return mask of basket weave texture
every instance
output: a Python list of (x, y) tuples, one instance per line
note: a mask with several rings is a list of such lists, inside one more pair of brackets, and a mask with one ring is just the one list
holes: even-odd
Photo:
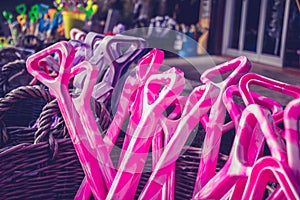
[[(22, 126), (6, 127), (2, 127), (0, 150), (0, 197), (4, 199), (73, 199), (84, 177), (84, 173), (70, 138), (56, 101), (52, 99), (48, 91), (41, 87), (30, 87), (28, 86), (19, 88), (7, 94), (5, 98), (0, 99), (0, 119), (2, 119), (10, 109), (22, 99), (27, 98), (39, 98), (49, 102), (43, 109), (39, 117), (39, 124), (37, 128), (30, 128)], [(193, 135), (194, 137), (192, 142), (184, 148), (176, 163), (175, 190), (175, 199), (191, 199), (200, 160), (202, 142), (206, 132), (201, 127), (195, 129)], [(135, 199), (137, 199), (148, 179), (151, 174), (152, 161), (150, 152), (136, 193)], [(109, 114), (103, 105), (96, 105), (96, 111), (101, 127), (105, 130), (110, 124)], [(218, 170), (222, 167), (227, 159), (227, 155), (219, 154)], [(120, 152), (114, 151), (110, 154), (114, 164), (117, 164)], [(115, 145), (121, 149), (125, 133), (121, 133)], [(54, 126), (52, 125), (54, 116), (58, 117), (58, 123)]]
[[(53, 117), (59, 111), (52, 109), (56, 107), (54, 101), (45, 106), (39, 118), (39, 124), (38, 128), (30, 128), (21, 126), (7, 127), (3, 124), (1, 133), (0, 154), (0, 195), (1, 199), (72, 199), (75, 195), (84, 175), (71, 141), (67, 136), (65, 129), (60, 120), (56, 126), (52, 128)], [(19, 88), (9, 93), (2, 99), (0, 99), (0, 115), (2, 119), (8, 110), (21, 99), (26, 98), (31, 99), (38, 98), (50, 102), (52, 98), (48, 91), (38, 86), (28, 87)]]

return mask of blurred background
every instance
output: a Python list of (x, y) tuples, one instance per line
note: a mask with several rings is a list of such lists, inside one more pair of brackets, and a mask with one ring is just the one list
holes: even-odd
[[(285, 67), (300, 68), (300, 9), (299, 0), (206, 0), (98, 0), (92, 2), (98, 6), (96, 12), (89, 17), (85, 19), (85, 23), (81, 28), (84, 32), (92, 31), (105, 34), (113, 34), (120, 33), (135, 28), (152, 27), (165, 28), (183, 33), (183, 35), (192, 38), (195, 42), (190, 42), (184, 37), (173, 37), (172, 42), (174, 49), (181, 56), (189, 57), (200, 56), (205, 54), (235, 57), (241, 55), (245, 55), (251, 60), (259, 63), (266, 64), (278, 67)], [(0, 8), (1, 12), (6, 11), (10, 11), (14, 17), (18, 15), (16, 11), (16, 6), (23, 3), (27, 6), (27, 10), (35, 4), (41, 4), (49, 5), (49, 8), (54, 8), (59, 9), (57, 3), (64, 3), (64, 7), (69, 6), (68, 1), (34, 0), (14, 0), (3, 2)], [(0, 37), (9, 37), (11, 34), (7, 19), (1, 14)], [(143, 33), (145, 37), (151, 35), (159, 39), (167, 38), (169, 34), (158, 34), (150, 31)]]

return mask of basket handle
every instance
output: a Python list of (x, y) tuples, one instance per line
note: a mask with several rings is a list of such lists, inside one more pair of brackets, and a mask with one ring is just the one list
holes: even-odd
[(6, 47), (2, 49), (1, 48), (0, 55), (1, 56), (8, 56), (10, 55), (17, 59), (21, 59), (25, 58), (25, 56), (24, 54), (21, 50), (14, 47)]
[[(43, 141), (48, 140), (50, 146), (50, 150), (53, 156), (53, 158), (55, 157), (58, 151), (58, 146), (54, 136), (56, 132), (57, 133), (64, 138), (69, 137), (68, 131), (63, 118), (60, 111), (58, 104), (57, 99), (55, 99), (45, 105), (40, 115), (38, 120), (39, 120), (38, 128), (35, 133), (34, 136), (34, 143), (36, 144)], [(105, 105), (97, 101), (94, 102), (95, 109), (95, 113), (98, 118), (98, 120), (99, 124), (103, 131), (107, 129), (110, 124), (112, 120), (109, 113), (106, 108)], [(52, 127), (53, 119), (54, 116), (58, 116), (58, 122), (53, 129)]]
[(23, 77), (23, 82), (19, 84), (19, 86), (23, 85), (29, 85), (30, 79), (32, 79), (32, 76), (28, 73), (26, 68), (26, 64), (25, 60), (21, 59), (22, 60), (16, 60), (8, 63), (3, 66), (0, 71), (1, 75), (0, 80), (0, 85), (2, 88), (5, 95), (12, 87), (17, 88), (18, 86), (11, 86), (11, 83), (13, 83), (19, 80), (21, 75), (22, 79)]
[(38, 50), (42, 48), (44, 44), (44, 43), (41, 39), (34, 35), (27, 35), (23, 36), (21, 43), (21, 46), (29, 49), (33, 49)]
[[(38, 129), (36, 131), (34, 137), (34, 143), (38, 143), (45, 140), (49, 135), (52, 130), (51, 130), (53, 119), (54, 116), (58, 116), (58, 123), (54, 126), (54, 131), (61, 130), (63, 129), (62, 137), (68, 137), (67, 129), (66, 127), (58, 105), (57, 99), (55, 99), (45, 105), (39, 117)], [(96, 101), (94, 103), (95, 109), (95, 113), (98, 118), (98, 122), (99, 122), (102, 129), (103, 130), (107, 129), (112, 120), (110, 116), (110, 114), (103, 103)]]
[(60, 112), (56, 98), (50, 102), (46, 104), (43, 108), (38, 120), (39, 121), (38, 125), (38, 129), (36, 131), (34, 135), (34, 142), (35, 144), (45, 140), (48, 137), (50, 137), (52, 129), (53, 117), (58, 116), (58, 122), (55, 126), (54, 128), (57, 130), (57, 129), (61, 129), (61, 127), (64, 127), (64, 122), (60, 114)]
[(41, 98), (48, 102), (52, 99), (52, 97), (49, 92), (49, 91), (40, 86), (22, 86), (20, 87), (15, 89), (6, 94), (4, 98), (0, 98), (0, 145), (5, 143), (7, 141), (8, 137), (6, 130), (5, 125), (2, 120), (4, 117), (6, 112), (12, 109), (16, 103), (22, 100), (30, 97), (33, 98)]
[[(34, 135), (34, 144), (36, 144), (43, 141), (48, 140), (50, 151), (52, 155), (52, 159), (53, 157), (54, 159), (58, 152), (58, 144), (54, 136), (55, 134), (56, 133), (63, 136), (64, 139), (68, 136), (67, 129), (65, 125), (59, 109), (58, 104), (56, 99), (55, 99), (50, 102), (46, 104), (43, 108), (38, 120), (39, 120), (38, 127)], [(53, 117), (56, 117), (54, 116), (58, 116), (58, 123), (54, 126), (56, 127), (52, 128), (53, 121)]]
[(7, 47), (0, 49), (0, 68), (9, 62), (22, 59), (25, 59), (25, 54), (20, 50), (16, 48), (12, 47)]
[(41, 98), (48, 102), (52, 99), (52, 97), (49, 92), (49, 91), (40, 86), (34, 85), (36, 86), (22, 86), (13, 90), (10, 92), (6, 94), (4, 98), (0, 99), (0, 120), (2, 120), (5, 114), (5, 111), (11, 110), (15, 104), (16, 103), (23, 99), (30, 98), (28, 97), (37, 98)]
[[(6, 76), (11, 74), (12, 72), (19, 71), (25, 69), (26, 69), (26, 63), (24, 59), (20, 59), (13, 61), (6, 64), (2, 66), (1, 71), (2, 75)], [(5, 76), (4, 78), (6, 78)]]

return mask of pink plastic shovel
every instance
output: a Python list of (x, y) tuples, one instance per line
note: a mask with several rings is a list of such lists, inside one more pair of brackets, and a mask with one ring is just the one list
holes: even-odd
[[(249, 88), (251, 84), (256, 85), (270, 89), (270, 90), (285, 94), (293, 97), (298, 98), (300, 97), (300, 87), (293, 85), (274, 80), (257, 74), (251, 73), (249, 73), (243, 77), (240, 81), (239, 88), (242, 95), (242, 97), (246, 105), (250, 104), (255, 103), (252, 96), (251, 96)], [(279, 118), (283, 119), (283, 111), (279, 111), (274, 117), (276, 121), (278, 117)]]
[(300, 100), (296, 99), (289, 103), (286, 107), (284, 114), (285, 135), (288, 159), (288, 163), (298, 181), (300, 178), (300, 168), (299, 170), (300, 162), (300, 155), (299, 134), (299, 124), (298, 124), (300, 113)]
[[(93, 89), (97, 79), (98, 73), (98, 67), (89, 64), (83, 65), (80, 64), (74, 67), (73, 67), (71, 72), (74, 77), (85, 69), (86, 75), (85, 83), (83, 84), (83, 88), (81, 92), (78, 97), (72, 98), (74, 106), (76, 110), (79, 115), (85, 131), (86, 136), (85, 140), (87, 140), (90, 145), (90, 149), (92, 149), (91, 156), (93, 156), (97, 159), (99, 164), (101, 168), (105, 183), (107, 188), (110, 188), (116, 173), (112, 162), (101, 134), (100, 133), (90, 105), (91, 98)], [(77, 196), (78, 199), (83, 199), (79, 196)], [(81, 67), (84, 66), (85, 68)]]
[[(236, 77), (243, 75), (241, 74), (245, 73), (250, 69), (250, 65), (245, 57), (241, 57), (238, 59), (236, 59), (228, 63), (218, 66), (207, 72), (207, 77), (211, 77), (219, 75), (234, 70), (233, 74), (222, 83), (227, 86), (226, 84), (232, 84), (234, 81), (234, 79), (240, 79)], [(157, 195), (160, 190), (159, 185), (162, 187), (165, 182), (163, 182), (167, 179), (168, 173), (163, 175), (161, 174), (157, 175), (155, 170), (149, 179), (153, 176), (161, 176), (156, 178), (160, 180), (160, 183), (154, 183), (154, 181), (148, 182), (144, 190), (141, 195), (141, 199), (146, 198), (151, 198), (154, 196), (150, 196), (152, 190), (157, 192)], [(217, 85), (214, 87), (211, 86), (206, 89), (211, 91), (202, 99), (205, 100), (210, 99), (209, 105), (213, 105), (216, 101), (220, 97), (211, 99), (210, 96), (214, 96), (220, 92), (219, 87)], [(190, 121), (191, 124), (195, 125), (188, 128), (193, 128), (200, 121), (196, 120), (199, 116), (199, 120), (205, 116), (209, 110), (206, 110), (206, 113), (199, 113), (195, 114), (194, 122)], [(159, 165), (162, 166), (160, 162), (164, 163), (170, 159), (166, 159), (163, 162), (161, 158), (157, 165), (155, 169), (158, 170), (160, 169)], [(175, 162), (180, 152), (173, 150), (176, 152), (173, 158)], [(202, 90), (208, 85), (213, 83), (208, 80), (206, 85), (202, 86)], [(167, 150), (166, 148), (162, 155), (162, 157), (167, 154)], [(206, 82), (206, 77), (205, 75), (202, 82)], [(168, 170), (170, 169), (169, 166), (172, 163), (165, 164), (163, 165), (168, 165)], [(181, 139), (184, 145), (185, 140), (180, 136)], [(220, 125), (222, 128), (223, 122), (223, 118)], [(190, 132), (185, 130), (181, 132), (189, 133)], [(172, 137), (169, 143), (174, 142)], [(184, 116), (180, 119), (182, 120), (186, 117)], [(180, 140), (179, 138), (175, 138), (174, 140)], [(181, 150), (181, 145), (177, 147)], [(178, 126), (180, 131), (180, 123)], [(174, 134), (174, 137), (179, 137)], [(175, 132), (176, 133), (179, 135), (179, 133)], [(172, 145), (168, 144), (167, 146)], [(172, 154), (171, 158), (174, 155)], [(235, 70), (233, 69), (238, 68)], [(224, 113), (225, 116), (225, 110)], [(200, 109), (203, 110), (205, 109)]]
[(300, 199), (300, 186), (297, 180), (299, 179), (299, 165), (296, 163), (299, 163), (299, 144), (298, 127), (298, 123), (300, 112), (300, 99), (295, 99), (288, 104), (285, 109), (284, 114), (285, 136), (286, 145), (287, 151), (287, 156), (286, 160), (288, 165), (280, 160), (274, 158), (268, 157), (262, 159), (257, 162), (252, 171), (251, 175), (248, 180), (247, 184), (247, 188), (243, 196), (244, 199), (255, 198), (260, 198), (263, 194), (263, 190), (260, 188), (265, 188), (266, 185), (271, 178), (272, 178), (278, 181), (280, 185), (271, 195), (269, 198), (276, 199)]
[[(125, 120), (129, 114), (129, 110), (130, 106), (133, 102), (136, 97), (136, 90), (144, 85), (147, 79), (153, 74), (157, 73), (160, 66), (163, 60), (163, 52), (154, 48), (150, 53), (141, 58), (137, 67), (138, 80), (131, 76), (128, 77), (125, 83), (120, 100), (116, 114), (111, 124), (108, 129), (104, 138), (105, 143), (107, 148), (107, 152), (110, 153), (112, 150)], [(87, 180), (84, 180), (77, 194), (78, 199), (84, 196), (89, 196), (90, 192)]]
[[(237, 85), (233, 85), (228, 87), (225, 91), (223, 95), (223, 101), (231, 118), (235, 125), (235, 128), (237, 131), (242, 111), (245, 109), (245, 105), (235, 103), (234, 96), (241, 97), (241, 94), (239, 89)], [(278, 113), (278, 112), (283, 110), (282, 105), (278, 102), (274, 100), (256, 93), (250, 91), (251, 96), (256, 104), (257, 104), (265, 108), (270, 110), (273, 113)], [(243, 104), (245, 104), (244, 101)]]
[[(241, 104), (237, 104), (234, 100), (234, 96), (241, 96), (237, 85), (232, 85), (226, 89), (223, 95), (223, 101), (228, 111), (231, 118), (235, 125), (235, 129), (238, 130), (242, 112), (245, 108), (245, 106)], [(282, 110), (282, 106), (278, 102), (274, 100), (260, 95), (250, 91), (250, 93), (256, 103), (262, 106), (267, 109), (271, 110), (273, 114), (276, 114), (277, 112)], [(259, 126), (255, 126), (253, 135), (256, 135), (256, 138), (251, 141), (260, 141), (262, 142), (260, 144), (254, 143), (255, 147), (251, 147), (251, 142), (250, 143), (249, 148), (252, 148), (254, 151), (248, 154), (247, 161), (251, 166), (259, 156), (260, 152), (259, 151), (262, 147), (263, 136), (257, 137), (262, 134)], [(246, 183), (244, 179), (237, 181), (235, 187), (227, 191), (229, 192), (221, 196), (226, 199), (225, 196), (229, 195), (231, 199), (241, 199), (242, 192), (236, 188), (244, 188)], [(220, 177), (219, 173), (215, 176)], [(209, 191), (214, 192), (214, 189)]]
[[(241, 91), (241, 95), (246, 105), (252, 104), (255, 103), (253, 96), (250, 91), (250, 85), (255, 85), (269, 89), (274, 92), (277, 92), (285, 94), (291, 96), (295, 98), (299, 98), (300, 96), (300, 87), (288, 84), (268, 78), (257, 74), (251, 73), (250, 73), (246, 75), (240, 80), (239, 89), (240, 93)], [(277, 124), (283, 121), (283, 109), (279, 109), (281, 110), (274, 110), (272, 114), (276, 124)], [(284, 132), (278, 128), (277, 130), (279, 130), (282, 135), (283, 136), (284, 136)], [(270, 101), (270, 98), (266, 100)]]
[(121, 94), (119, 103), (117, 111), (109, 128), (106, 133), (104, 140), (107, 145), (108, 150), (110, 153), (113, 148), (117, 138), (127, 117), (129, 116), (130, 112), (129, 110), (136, 97), (137, 89), (145, 84), (147, 79), (152, 75), (157, 73), (163, 60), (163, 52), (156, 49), (152, 49), (148, 54), (141, 58), (136, 68), (136, 72), (137, 76), (136, 77), (130, 76), (127, 79), (124, 85), (123, 90)]
[[(223, 95), (223, 101), (235, 125), (235, 128), (237, 131), (242, 112), (245, 108), (245, 105), (237, 104), (234, 100), (234, 96), (242, 97), (239, 89), (237, 85), (232, 85), (226, 89)], [(247, 91), (251, 96), (254, 101), (254, 103), (259, 105), (266, 109), (270, 110), (272, 112), (272, 116), (277, 116), (279, 112), (281, 112), (283, 109), (282, 105), (278, 102), (272, 99), (250, 91)], [(254, 153), (250, 154), (251, 158), (250, 157), (248, 158), (250, 163), (253, 163), (256, 159), (257, 161), (257, 155), (259, 154)], [(280, 118), (275, 121), (275, 124), (279, 124), (282, 120)], [(283, 131), (278, 127), (276, 129), (279, 133)], [(260, 131), (260, 129), (255, 129), (255, 131)], [(286, 88), (282, 88), (283, 91)], [(253, 135), (257, 135), (259, 134), (255, 134)], [(258, 140), (261, 141), (263, 140)]]
[[(235, 126), (235, 130), (237, 130), (239, 125), (239, 120), (240, 122), (242, 112), (245, 108), (245, 106), (240, 104), (237, 104), (234, 100), (234, 96), (241, 96), (237, 85), (232, 85), (226, 89), (224, 94), (223, 97), (223, 101), (228, 111), (231, 118), (234, 122)], [(260, 95), (253, 92), (251, 92), (251, 94), (256, 103), (264, 108), (269, 109), (273, 114), (278, 112), (282, 110), (282, 107), (280, 103), (274, 100)], [(243, 188), (245, 188), (246, 180), (242, 179), (243, 180), (239, 180), (231, 190), (229, 190), (227, 194), (223, 196), (223, 198), (228, 199), (241, 199), (242, 193), (239, 191)], [(258, 150), (261, 149), (261, 152), (256, 151), (251, 154), (250, 153), (251, 157), (248, 157), (248, 163), (251, 165), (256, 161), (258, 157), (262, 156), (263, 150), (262, 146), (263, 144), (262, 142), (259, 148), (255, 148)], [(261, 130), (257, 125), (254, 129), (254, 131), (253, 135), (262, 135)], [(258, 138), (257, 141), (263, 141), (263, 138)], [(280, 128), (276, 127), (278, 130), (282, 131)], [(251, 144), (249, 145), (250, 147), (248, 148), (251, 148)], [(280, 122), (275, 122), (276, 124)]]
[(267, 156), (269, 157), (264, 157), (257, 161), (254, 166), (248, 179), (246, 188), (244, 193), (242, 199), (262, 199), (264, 195), (265, 189), (269, 181), (273, 182), (276, 181), (279, 183), (278, 189), (273, 192), (271, 196), (268, 197), (268, 199), (288, 199), (295, 200), (300, 199), (300, 188), (298, 179), (296, 179), (291, 169), (285, 164), (279, 160), (275, 158)]
[[(245, 105), (248, 105), (256, 103), (265, 107), (272, 110), (272, 115), (274, 119), (277, 124), (283, 121), (283, 105), (276, 101), (266, 97), (257, 94), (250, 91), (250, 85), (254, 85), (269, 89), (272, 91), (281, 93), (286, 94), (295, 98), (300, 98), (300, 87), (288, 84), (268, 78), (257, 74), (252, 73), (248, 73), (241, 78), (239, 86), (239, 90), (237, 92), (237, 86), (231, 86), (229, 90), (233, 90), (232, 92), (228, 91), (228, 93), (231, 97), (230, 93), (235, 92), (236, 95), (241, 96), (243, 100)], [(231, 108), (228, 108), (228, 111), (231, 111)], [(226, 98), (228, 100), (230, 100), (230, 97)]]
[(116, 177), (108, 195), (107, 199), (115, 198), (118, 199), (133, 199), (146, 159), (149, 151), (153, 136), (153, 132), (159, 119), (162, 117), (165, 110), (175, 99), (181, 92), (184, 87), (184, 80), (183, 73), (174, 69), (172, 69), (161, 74), (154, 75), (150, 76), (142, 90), (141, 95), (136, 97), (135, 102), (140, 101), (142, 102), (142, 115), (138, 112), (132, 114), (130, 120), (140, 120), (136, 130), (131, 133), (130, 142), (122, 159)]
[[(172, 137), (180, 121), (180, 117), (184, 106), (183, 106), (186, 102), (187, 98), (184, 96), (180, 97), (177, 98), (179, 99), (172, 104), (173, 105), (174, 109), (167, 117), (163, 118), (161, 118), (158, 125), (157, 130), (153, 138), (152, 145), (152, 165), (154, 169), (156, 165), (157, 164), (165, 146), (166, 146)], [(165, 185), (163, 186), (161, 194), (162, 196), (157, 198), (166, 199), (174, 199), (175, 177), (175, 162), (171, 168), (170, 166), (170, 175), (166, 181)]]
[[(96, 199), (105, 199), (107, 192), (106, 186), (102, 174), (98, 159), (91, 154), (92, 150), (90, 145), (86, 139), (85, 131), (80, 120), (80, 118), (75, 108), (70, 95), (68, 87), (69, 81), (72, 77), (71, 70), (75, 52), (72, 46), (66, 42), (61, 42), (53, 45), (28, 58), (27, 63), (28, 71), (41, 82), (50, 88), (52, 94), (56, 97), (67, 127), (75, 149), (82, 164), (82, 166), (87, 177), (93, 193)], [(59, 71), (57, 77), (51, 77), (41, 69), (38, 61), (56, 52), (60, 55)], [(82, 63), (83, 67), (88, 65), (88, 63)]]
[(180, 121), (174, 133), (169, 142), (165, 147), (163, 152), (142, 192), (139, 199), (156, 199), (161, 195), (160, 191), (166, 182), (172, 171), (171, 170), (183, 147), (190, 133), (199, 122), (201, 117), (208, 112), (212, 104), (218, 97), (219, 93), (219, 89), (215, 86), (209, 83), (208, 84), (200, 86), (194, 89), (188, 98), (180, 119)]
[[(203, 149), (198, 170), (198, 173), (195, 184), (194, 193), (195, 194), (214, 176), (216, 172), (216, 168), (218, 157), (222, 132), (226, 111), (225, 107), (222, 100), (222, 95), (227, 87), (231, 85), (237, 84), (241, 77), (249, 71), (251, 67), (250, 63), (246, 57), (239, 57), (230, 61), (215, 67), (207, 70), (201, 76), (201, 81), (206, 84), (211, 83), (220, 89), (219, 96), (216, 100), (212, 105), (209, 116), (208, 123), (204, 126), (206, 130), (206, 134), (203, 145)], [(229, 72), (232, 72), (225, 80), (218, 82), (213, 81), (214, 78), (220, 78), (222, 74), (225, 74)]]
[[(251, 103), (256, 103), (272, 111), (272, 115), (274, 118), (276, 125), (283, 121), (282, 114), (282, 105), (278, 102), (266, 97), (257, 94), (250, 91), (249, 88), (250, 84), (253, 84), (268, 88), (278, 88), (272, 91), (293, 95), (296, 99), (299, 94), (299, 88), (295, 86), (287, 84), (282, 83), (259, 75), (250, 73), (242, 77), (241, 81), (239, 86), (240, 90), (234, 85), (227, 88), (223, 97), (223, 100), (229, 112), (231, 117), (235, 123), (237, 128), (238, 123), (240, 119), (240, 112), (244, 109), (233, 104), (233, 94), (237, 96), (242, 96), (247, 99), (243, 102), (247, 105)], [(256, 151), (262, 148), (263, 142), (263, 134), (256, 131), (261, 131), (259, 129), (255, 129), (256, 133), (255, 132), (256, 139), (251, 140), (254, 144), (249, 145), (255, 152), (248, 154), (248, 162), (252, 165), (258, 158), (260, 154)], [(239, 192), (240, 188), (245, 188), (246, 181), (239, 181), (235, 187), (231, 199), (241, 199), (242, 193)], [(278, 126), (275, 130), (284, 135), (284, 133)], [(255, 148), (258, 141), (261, 141), (260, 148)], [(254, 146), (253, 148), (250, 146)]]
[[(285, 127), (284, 138), (286, 142), (288, 166), (293, 171), (293, 175), (296, 179), (297, 180), (300, 178), (299, 173), (299, 149), (300, 144), (299, 146), (298, 126), (297, 121), (298, 123), (300, 112), (299, 114), (300, 103), (299, 99), (296, 99), (292, 101), (286, 106), (284, 113), (284, 123)], [(270, 195), (272, 196), (268, 198), (281, 199), (287, 198), (289, 193), (281, 187), (279, 187)]]
[[(286, 94), (293, 97), (298, 98), (299, 98), (299, 94), (300, 88), (297, 86), (292, 85), (277, 81), (257, 74), (249, 73), (242, 78), (239, 85), (240, 91), (242, 94), (244, 100), (245, 98), (245, 104), (250, 104), (255, 102), (251, 93), (249, 89), (251, 85), (255, 85), (266, 88), (270, 89), (272, 91), (276, 91), (280, 93)], [(273, 110), (272, 115), (274, 118), (276, 124), (278, 124), (283, 121), (283, 109), (277, 109), (277, 110)], [(235, 199), (240, 199), (241, 197), (241, 193), (233, 192), (232, 198)], [(258, 158), (253, 155), (257, 155), (255, 153), (254, 154), (250, 154), (248, 159), (252, 160), (253, 162), (252, 163)], [(245, 183), (243, 184), (237, 184), (235, 188), (235, 192), (236, 191), (240, 190), (237, 188), (243, 188), (245, 187)], [(284, 138), (284, 131), (282, 130), (278, 127), (276, 127), (276, 129)], [(271, 103), (271, 99), (262, 99), (262, 101), (269, 101), (269, 103)], [(256, 138), (257, 141), (263, 141), (263, 140)], [(261, 134), (260, 134), (260, 137), (264, 137)], [(255, 142), (255, 139), (251, 141)], [(252, 144), (249, 146), (254, 145), (256, 144)], [(273, 108), (276, 109), (277, 106)], [(259, 136), (259, 135), (255, 134), (255, 135)]]
[[(100, 71), (104, 70), (104, 57), (103, 52), (101, 55), (100, 46), (104, 37), (103, 35), (91, 32), (84, 36), (86, 37), (83, 45), (77, 49), (75, 59), (73, 63), (74, 64), (81, 62), (84, 60), (93, 60), (94, 65), (98, 71), (97, 77)], [(93, 85), (94, 88), (92, 94), (94, 98), (102, 103), (105, 103), (111, 94), (113, 90), (112, 86), (113, 76), (110, 69), (108, 69), (105, 74), (103, 80), (99, 83)], [(85, 198), (90, 196), (91, 192), (89, 184), (86, 178), (85, 178), (82, 183), (75, 197), (76, 199), (80, 199)], [(75, 76), (73, 83), (76, 88), (75, 93), (79, 93), (78, 88), (81, 91), (84, 87), (84, 83), (89, 80), (87, 76), (87, 72), (85, 71), (78, 74), (80, 75)], [(115, 175), (115, 171), (107, 174), (106, 185), (109, 190), (113, 179)], [(91, 119), (92, 121), (93, 127), (97, 127), (95, 121)], [(99, 131), (100, 130), (90, 127), (95, 131)], [(107, 155), (105, 156), (109, 156), (109, 154), (106, 150)], [(95, 51), (98, 54), (94, 54)], [(102, 104), (103, 107), (106, 104)], [(111, 161), (107, 163), (111, 164)], [(90, 115), (86, 115), (87, 117)]]
[[(251, 105), (246, 107), (242, 114), (241, 118), (232, 149), (229, 157), (226, 163), (222, 169), (204, 186), (204, 188), (197, 193), (194, 198), (197, 199), (219, 199), (224, 195), (234, 186), (236, 182), (247, 178), (250, 174), (252, 167), (248, 160), (248, 154), (252, 154), (252, 151), (259, 152), (252, 146), (250, 149), (251, 139), (253, 139), (252, 135), (260, 132), (254, 131), (257, 123), (260, 128), (263, 132), (264, 136), (273, 156), (279, 159), (285, 159), (286, 153), (284, 150), (284, 145), (279, 134), (275, 130), (275, 126), (271, 114), (266, 110), (255, 104)], [(260, 148), (260, 141), (255, 148)], [(280, 145), (280, 148), (275, 147), (274, 144)]]

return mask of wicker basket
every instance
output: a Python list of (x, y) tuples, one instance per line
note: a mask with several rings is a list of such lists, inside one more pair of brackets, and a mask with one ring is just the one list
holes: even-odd
[(33, 78), (27, 71), (26, 67), (26, 63), (25, 60), (16, 60), (8, 63), (3, 66), (0, 70), (0, 75), (1, 73), (0, 80), (0, 89), (1, 97), (2, 97), (7, 93), (12, 90), (18, 87), (23, 86), (29, 85)]
[(0, 68), (4, 65), (10, 62), (21, 59), (25, 59), (25, 54), (20, 50), (16, 48), (12, 47), (6, 47), (0, 50)]
[(21, 40), (19, 46), (26, 49), (31, 49), (35, 51), (36, 52), (42, 50), (44, 47), (44, 42), (37, 37), (38, 36), (32, 35), (24, 35)]
[[(16, 126), (27, 126), (31, 123), (35, 122), (41, 112), (43, 107), (50, 98), (49, 92), (45, 93), (43, 89), (40, 88), (44, 86), (23, 86), (11, 91), (6, 96), (0, 100), (1, 102), (0, 109), (0, 113), (7, 110), (5, 114), (0, 114), (1, 118), (0, 119), (4, 122), (7, 127)], [(40, 95), (46, 95), (42, 99)], [(18, 102), (17, 104), (14, 102)], [(2, 106), (4, 110), (2, 110)]]
[[(83, 179), (84, 174), (69, 136), (62, 118), (56, 101), (54, 100), (44, 107), (39, 119), (39, 125), (38, 129), (22, 127), (6, 127), (7, 136), (2, 135), (2, 147), (0, 150), (0, 198), (7, 199), (73, 199)], [(194, 129), (196, 135), (195, 140), (198, 142), (193, 142), (191, 146), (186, 146), (176, 163), (175, 194), (175, 199), (191, 199), (193, 191), (193, 187), (197, 174), (201, 150), (200, 146), (203, 140), (204, 131), (202, 128)], [(136, 194), (136, 200), (142, 190), (148, 179), (151, 173), (151, 156), (149, 156), (145, 165), (144, 170)], [(103, 115), (100, 121), (105, 121), (107, 111), (101, 107), (96, 106), (97, 116)], [(228, 157), (220, 154), (219, 159), (218, 168), (222, 167)], [(120, 154), (113, 152), (111, 156), (114, 163), (116, 163)], [(54, 118), (57, 114), (59, 118), (59, 122), (55, 127), (51, 127)], [(123, 141), (122, 133), (117, 142), (117, 146), (122, 147)], [(0, 111), (2, 117), (8, 108), (2, 108), (0, 100)], [(106, 129), (109, 120), (102, 124)], [(8, 94), (7, 97), (12, 96)]]
[[(0, 50), (0, 97), (3, 97), (6, 93), (9, 88), (12, 89), (17, 87), (11, 87), (13, 86), (28, 85), (28, 83), (23, 84), (24, 81), (25, 83), (27, 78), (26, 78), (25, 74), (27, 73), (25, 60), (26, 58), (25, 54), (20, 50), (16, 48), (12, 47), (6, 47)], [(14, 82), (18, 82), (15, 85)]]
[[(7, 127), (5, 131), (1, 131), (7, 133), (1, 135), (0, 164), (0, 195), (1, 199), (72, 199), (75, 195), (83, 179), (84, 175), (71, 141), (67, 136), (67, 134), (60, 118), (59, 122), (55, 127), (51, 127), (54, 117), (59, 111), (52, 109), (57, 107), (54, 101), (45, 106), (40, 116), (38, 128), (14, 127)], [(35, 87), (29, 93), (33, 95), (39, 94), (43, 99), (51, 100), (50, 94), (46, 91), (39, 87)], [(9, 93), (4, 99), (0, 100), (0, 110), (1, 116), (4, 116), (4, 111), (11, 109), (11, 103), (5, 103), (12, 95)]]

